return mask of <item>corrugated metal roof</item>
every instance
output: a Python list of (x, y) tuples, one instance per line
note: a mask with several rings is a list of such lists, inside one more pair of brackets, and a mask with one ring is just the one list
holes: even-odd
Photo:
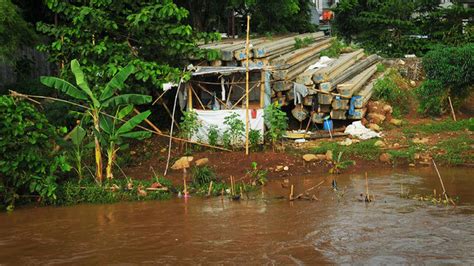
[[(203, 67), (197, 67), (195, 71), (192, 74), (192, 76), (198, 76), (216, 74), (227, 74), (240, 73), (238, 72), (245, 73), (246, 71), (246, 67), (242, 67), (220, 66), (218, 67), (207, 66)], [(253, 66), (249, 67), (249, 71), (260, 70), (264, 69), (262, 68), (264, 67)]]

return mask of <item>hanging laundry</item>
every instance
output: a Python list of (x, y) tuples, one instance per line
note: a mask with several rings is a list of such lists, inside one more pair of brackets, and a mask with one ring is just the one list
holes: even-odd
[(307, 96), (309, 93), (308, 88), (303, 84), (301, 84), (294, 82), (294, 88), (293, 86), (294, 92), (294, 103), (295, 105), (303, 103), (303, 98)]

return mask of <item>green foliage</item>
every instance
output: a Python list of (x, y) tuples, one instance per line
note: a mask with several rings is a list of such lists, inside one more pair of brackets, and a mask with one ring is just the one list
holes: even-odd
[(406, 135), (407, 134), (418, 132), (421, 132), (431, 134), (435, 134), (443, 132), (450, 132), (463, 131), (469, 128), (472, 119), (465, 119), (456, 121), (448, 119), (448, 120), (438, 122), (428, 123), (421, 124), (410, 127), (404, 128), (403, 131)]
[(294, 47), (296, 49), (298, 49), (306, 47), (315, 41), (314, 38), (308, 37), (303, 38), (303, 39), (296, 37), (294, 38), (295, 42)]
[(195, 167), (191, 170), (192, 174), (193, 182), (198, 185), (203, 185), (208, 184), (212, 181), (216, 181), (217, 177), (215, 173), (210, 167), (206, 166), (201, 166), (203, 167)]
[(326, 56), (332, 58), (337, 58), (340, 56), (341, 52), (341, 51), (345, 46), (345, 45), (342, 41), (338, 39), (335, 39), (331, 41), (331, 45), (329, 48), (322, 51), (321, 50), (320, 56)]
[(324, 142), (319, 146), (313, 149), (313, 152), (318, 154), (325, 153), (330, 150), (335, 154), (343, 153), (347, 156), (352, 157), (356, 157), (368, 160), (377, 160), (381, 154), (381, 150), (376, 146), (374, 145), (377, 139), (371, 139), (352, 144), (352, 145), (348, 146), (342, 146), (335, 142)]
[(404, 114), (408, 113), (409, 109), (410, 96), (410, 92), (405, 89), (401, 88), (396, 82), (403, 79), (397, 71), (392, 69), (387, 75), (380, 79), (378, 79), (374, 85), (374, 98), (377, 99), (382, 100), (392, 105), (394, 114)]
[(20, 195), (38, 195), (43, 199), (52, 201), (56, 200), (56, 194), (58, 174), (69, 171), (70, 167), (65, 160), (64, 156), (54, 151), (55, 141), (58, 137), (58, 130), (48, 122), (44, 115), (40, 113), (29, 103), (22, 101), (16, 101), (12, 98), (7, 96), (0, 96), (0, 204), (8, 205), (11, 210)]
[(48, 53), (50, 60), (60, 66), (61, 77), (65, 78), (69, 74), (62, 66), (67, 65), (73, 58), (80, 58), (85, 75), (89, 77), (92, 82), (99, 85), (104, 80), (113, 76), (124, 66), (128, 64), (133, 65), (137, 71), (132, 76), (136, 83), (133, 91), (150, 92), (156, 88), (160, 88), (163, 83), (170, 81), (178, 82), (181, 77), (180, 68), (184, 59), (193, 54), (198, 58), (205, 57), (205, 51), (199, 51), (196, 46), (197, 42), (218, 39), (218, 34), (196, 33), (185, 21), (189, 14), (187, 10), (178, 6), (170, 0), (157, 1), (129, 0), (120, 1), (104, 0), (87, 1), (83, 0), (74, 1), (46, 0), (47, 8), (59, 17), (57, 25), (46, 22), (40, 22), (36, 25), (38, 31), (48, 36), (49, 43), (39, 46), (40, 50)]
[(445, 112), (447, 105), (448, 94), (449, 92), (446, 88), (440, 81), (427, 79), (429, 80), (424, 81), (422, 85), (416, 89), (415, 93), (417, 97), (419, 104), (418, 108), (418, 112), (428, 115), (436, 116), (441, 114)]
[(262, 137), (260, 132), (259, 130), (251, 129), (249, 131), (249, 144), (252, 151), (257, 151), (261, 142)]
[(375, 66), (377, 67), (377, 72), (381, 73), (384, 72), (385, 72), (386, 68), (385, 70), (385, 65), (383, 63), (379, 63)]
[(343, 151), (342, 153), (342, 151), (338, 153), (338, 155), (337, 159), (332, 161), (331, 164), (332, 165), (329, 171), (330, 174), (340, 174), (341, 172), (341, 170), (345, 169), (350, 166), (355, 164), (355, 162), (351, 160), (342, 160)]
[(232, 113), (232, 114), (224, 118), (224, 123), (227, 127), (223, 135), (227, 138), (228, 135), (229, 140), (224, 139), (224, 146), (226, 146), (226, 142), (230, 140), (230, 146), (234, 147), (234, 148), (241, 144), (242, 140), (243, 135), (244, 137), (245, 131), (245, 125), (243, 121), (242, 121), (237, 113)]
[(219, 137), (218, 127), (215, 125), (211, 125), (208, 131), (208, 143), (213, 146), (217, 146)]
[(275, 0), (271, 1), (259, 0), (230, 0), (228, 2), (232, 8), (245, 17), (250, 14), (251, 18), (251, 32), (263, 33), (268, 32), (310, 32), (316, 30), (316, 26), (310, 23), (311, 15), (310, 5), (312, 4), (310, 0)]
[(268, 172), (267, 170), (259, 169), (257, 163), (258, 162), (252, 162), (251, 165), (251, 170), (247, 171), (247, 174), (255, 184), (260, 185), (265, 185), (268, 181), (267, 176)]
[(180, 126), (180, 136), (187, 139), (191, 139), (194, 135), (194, 134), (198, 132), (200, 125), (197, 114), (195, 111), (192, 110), (183, 112), (183, 115), (181, 119)]
[(13, 62), (15, 53), (21, 46), (28, 45), (32, 45), (38, 39), (35, 33), (21, 15), (19, 9), (9, 0), (2, 0), (0, 3), (0, 59), (4, 59), (8, 62)]
[(376, 52), (385, 56), (402, 56), (406, 54), (413, 54), (422, 55), (431, 49), (436, 44), (442, 44), (457, 45), (473, 41), (472, 26), (463, 27), (462, 20), (471, 17), (474, 11), (470, 8), (465, 8), (460, 4), (456, 3), (448, 8), (438, 8), (439, 1), (423, 0), (406, 1), (402, 0), (373, 1), (357, 0), (341, 0), (334, 10), (336, 14), (333, 25), (337, 34), (341, 35), (345, 39), (350, 42), (355, 40), (370, 52)]
[(449, 138), (441, 142), (436, 145), (438, 152), (435, 153), (434, 158), (439, 161), (446, 162), (451, 165), (462, 164), (468, 162), (470, 163), (474, 162), (474, 155), (472, 152), (472, 145), (474, 145), (474, 139), (467, 134), (464, 134), (454, 138)]
[(474, 44), (471, 43), (460, 47), (445, 47), (441, 46), (427, 53), (423, 59), (423, 66), (428, 79), (418, 93), (420, 104), (421, 112), (432, 115), (439, 115), (443, 110), (448, 96), (452, 97), (455, 105), (461, 102), (471, 93), (474, 82)]
[[(88, 106), (88, 110), (81, 110), (83, 119), (87, 120), (92, 117), (90, 129), (94, 134), (96, 165), (96, 177), (98, 182), (102, 183), (102, 160), (101, 141), (107, 141), (109, 145), (107, 151), (109, 157), (107, 169), (107, 177), (112, 179), (112, 165), (116, 152), (115, 145), (118, 141), (118, 137), (139, 138), (143, 138), (150, 133), (140, 132), (131, 132), (131, 130), (147, 117), (151, 113), (145, 112), (140, 114), (125, 123), (115, 131), (116, 119), (122, 119), (133, 110), (133, 104), (143, 104), (151, 102), (151, 97), (139, 94), (117, 94), (125, 87), (124, 83), (127, 79), (135, 70), (132, 65), (128, 65), (119, 71), (103, 86), (96, 85), (91, 89), (82, 68), (77, 60), (75, 59), (71, 61), (71, 69), (74, 75), (76, 86), (67, 81), (56, 77), (41, 77), (41, 82), (47, 86), (55, 89), (73, 98), (74, 100), (86, 102)], [(112, 121), (101, 113), (106, 110), (111, 110), (118, 116)]]
[(264, 117), (265, 123), (268, 129), (266, 133), (267, 138), (271, 141), (273, 146), (275, 147), (276, 142), (281, 139), (285, 133), (288, 126), (288, 119), (286, 113), (282, 111), (277, 102), (266, 107), (264, 113)]
[(118, 188), (115, 190), (108, 187), (96, 186), (93, 180), (88, 180), (86, 179), (80, 182), (74, 181), (68, 181), (59, 185), (58, 190), (58, 199), (56, 203), (58, 205), (73, 205), (86, 203), (101, 204), (106, 204), (127, 201), (156, 200), (160, 200), (169, 199), (171, 196), (170, 192), (166, 191), (148, 191), (146, 196), (139, 196), (137, 190), (139, 186), (150, 187), (153, 181), (145, 180), (135, 180), (131, 181), (134, 187), (130, 190), (126, 189), (128, 181), (124, 179), (115, 179), (113, 184)]

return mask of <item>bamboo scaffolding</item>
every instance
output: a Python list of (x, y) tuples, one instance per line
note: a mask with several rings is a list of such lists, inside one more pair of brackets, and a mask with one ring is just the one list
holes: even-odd
[(245, 152), (247, 156), (249, 153), (249, 82), (249, 52), (250, 46), (249, 48), (250, 30), (250, 17), (248, 14), (247, 19), (247, 27), (246, 48), (246, 95), (245, 93), (246, 99), (246, 135)]

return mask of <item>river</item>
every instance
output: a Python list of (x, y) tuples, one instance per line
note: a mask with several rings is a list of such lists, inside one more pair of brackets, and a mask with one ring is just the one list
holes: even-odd
[[(83, 205), (67, 207), (19, 208), (12, 213), (0, 213), (0, 264), (16, 265), (21, 264), (109, 264), (138, 263), (194, 264), (320, 264), (324, 263), (405, 264), (417, 263), (432, 264), (474, 264), (474, 176), (471, 169), (450, 168), (440, 170), (449, 195), (461, 197), (457, 207), (434, 206), (414, 199), (399, 198), (401, 184), (413, 194), (432, 194), (435, 188), (440, 193), (441, 187), (437, 175), (430, 167), (417, 169), (401, 170), (370, 170), (369, 175), (369, 192), (375, 195), (375, 201), (368, 204), (357, 200), (358, 195), (365, 190), (365, 175), (337, 175), (339, 192), (333, 192), (330, 178), (315, 193), (317, 201), (289, 201), (280, 197), (288, 195), (288, 188), (281, 188), (282, 180), (273, 180), (249, 200), (233, 201), (220, 197), (208, 199), (196, 197), (163, 201), (125, 203), (106, 205)], [(289, 182), (296, 185), (296, 194), (322, 181), (321, 176), (293, 178)]]

